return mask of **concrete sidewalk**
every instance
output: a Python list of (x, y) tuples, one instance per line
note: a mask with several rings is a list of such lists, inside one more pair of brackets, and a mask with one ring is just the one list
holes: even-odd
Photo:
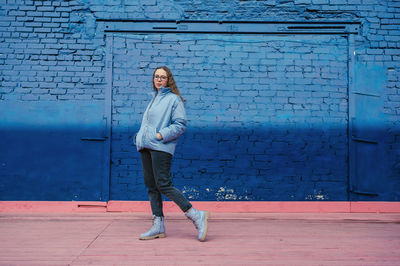
[(148, 229), (151, 224), (150, 213), (113, 213), (27, 214), (0, 213), (0, 265), (189, 265), (193, 264), (212, 265), (391, 265), (400, 265), (400, 214), (324, 213), (260, 213), (256, 214), (246, 213), (213, 213), (209, 223), (209, 232), (206, 243), (197, 241), (195, 229), (192, 223), (179, 213), (166, 214), (167, 238), (147, 241), (138, 241), (138, 235)]

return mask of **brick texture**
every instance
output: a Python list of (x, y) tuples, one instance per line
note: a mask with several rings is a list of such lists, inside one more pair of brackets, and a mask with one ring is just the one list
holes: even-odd
[[(189, 128), (180, 141), (173, 165), (174, 183), (192, 200), (349, 200), (348, 125), (349, 103), (348, 88), (349, 58), (347, 37), (338, 35), (289, 35), (285, 36), (257, 35), (157, 34), (128, 34), (120, 33), (113, 36), (113, 69), (111, 199), (143, 200), (147, 198), (142, 179), (140, 158), (132, 143), (132, 138), (139, 126), (141, 116), (149, 99), (152, 69), (160, 65), (167, 65), (172, 69), (179, 87), (185, 99), (189, 122)], [(355, 40), (356, 61), (369, 66), (379, 66), (385, 69), (385, 84), (382, 94), (385, 136), (383, 140), (386, 156), (385, 193), (374, 198), (359, 196), (359, 200), (400, 200), (400, 193), (400, 2), (395, 0), (377, 1), (356, 0), (336, 1), (329, 0), (207, 1), (182, 0), (172, 1), (153, 0), (75, 1), (42, 1), (0, 0), (0, 102), (101, 100), (105, 98), (106, 82), (106, 48), (103, 30), (98, 19), (146, 20), (325, 21), (361, 21), (362, 28)]]
[(140, 158), (132, 146), (128, 151), (126, 146), (140, 126), (141, 116), (149, 100), (152, 70), (158, 65), (148, 54), (152, 53), (162, 63), (173, 67), (178, 86), (185, 97), (189, 126), (179, 145), (173, 171), (176, 183), (194, 200), (277, 200), (284, 195), (289, 199), (312, 199), (340, 199), (346, 197), (347, 175), (347, 66), (346, 39), (342, 37), (321, 36), (312, 38), (308, 36), (291, 37), (231, 35), (226, 36), (199, 34), (178, 35), (164, 34), (115, 36), (114, 54), (115, 68), (113, 95), (114, 105), (113, 160), (112, 180), (124, 182), (131, 195), (144, 194), (141, 176)]

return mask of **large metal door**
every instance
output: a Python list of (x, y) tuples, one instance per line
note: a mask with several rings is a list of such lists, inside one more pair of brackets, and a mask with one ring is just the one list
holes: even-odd
[(350, 87), (350, 184), (351, 200), (371, 200), (384, 198), (383, 186), (387, 183), (385, 171), (386, 167), (386, 156), (384, 152), (383, 142), (385, 129), (383, 107), (382, 91), (384, 87), (386, 74), (384, 68), (379, 66), (368, 66), (355, 62), (352, 66), (354, 81)]
[(126, 33), (115, 33), (112, 37), (113, 74), (112, 79), (112, 143), (111, 200), (146, 200), (147, 196), (143, 182), (140, 158), (132, 139), (139, 128), (143, 112), (150, 99), (152, 70), (159, 65), (167, 65), (172, 69), (177, 83), (186, 101), (186, 108), (190, 126), (180, 140), (173, 165), (174, 183), (192, 200), (346, 200), (348, 181), (348, 140), (347, 39), (338, 35), (297, 35), (293, 36), (226, 34)]
[(107, 146), (108, 141), (104, 113), (104, 101), (95, 100), (91, 101), (43, 101), (27, 102), (17, 101), (0, 103), (0, 179), (0, 200), (68, 200), (97, 201), (108, 200), (108, 167), (105, 159), (108, 153)]

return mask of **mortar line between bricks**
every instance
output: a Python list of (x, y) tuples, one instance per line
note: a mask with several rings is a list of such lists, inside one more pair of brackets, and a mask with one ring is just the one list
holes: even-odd
[(105, 230), (115, 221), (113, 220), (112, 220), (105, 226), (101, 232), (97, 234), (93, 240), (75, 257), (68, 265), (72, 265), (82, 256), (85, 251), (89, 249), (92, 244), (98, 239), (100, 235), (102, 235)]

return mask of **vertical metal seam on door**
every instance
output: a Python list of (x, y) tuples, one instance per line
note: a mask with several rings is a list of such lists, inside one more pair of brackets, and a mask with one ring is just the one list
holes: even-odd
[(105, 99), (104, 118), (106, 122), (105, 129), (105, 133), (106, 139), (104, 143), (104, 174), (103, 178), (102, 201), (109, 201), (110, 197), (110, 184), (111, 172), (110, 174), (111, 166), (111, 162), (110, 158), (111, 154), (111, 130), (112, 100), (112, 89), (113, 59), (113, 55), (112, 51), (113, 47), (113, 37), (112, 33), (105, 34), (106, 40), (106, 64), (105, 68), (106, 72), (106, 78)]
[(352, 177), (354, 174), (353, 172), (355, 168), (354, 165), (355, 161), (353, 157), (354, 156), (352, 139), (352, 126), (353, 128), (352, 117), (354, 116), (354, 112), (352, 104), (353, 100), (352, 92), (354, 91), (354, 69), (355, 51), (354, 38), (353, 34), (349, 34), (348, 37), (348, 146), (348, 187), (348, 202), (351, 196), (351, 192), (353, 189)]

